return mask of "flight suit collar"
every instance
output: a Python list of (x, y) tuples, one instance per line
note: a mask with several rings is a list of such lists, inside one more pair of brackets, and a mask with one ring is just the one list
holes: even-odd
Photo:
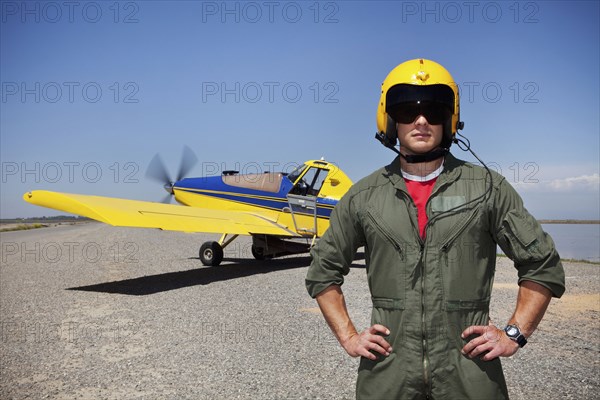
[[(455, 158), (450, 152), (445, 156), (444, 165), (444, 169), (437, 179), (436, 186), (457, 180), (460, 175), (460, 167), (464, 162)], [(403, 179), (400, 165), (400, 156), (397, 156), (389, 165), (385, 167), (385, 174), (391, 182), (395, 188), (404, 192), (408, 193), (405, 181)]]

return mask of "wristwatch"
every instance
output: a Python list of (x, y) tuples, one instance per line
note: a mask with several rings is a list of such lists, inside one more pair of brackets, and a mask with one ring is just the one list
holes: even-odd
[(504, 329), (505, 332), (509, 338), (510, 339), (514, 341), (521, 347), (523, 347), (527, 342), (527, 340), (518, 327), (519, 326), (513, 325), (507, 325)]

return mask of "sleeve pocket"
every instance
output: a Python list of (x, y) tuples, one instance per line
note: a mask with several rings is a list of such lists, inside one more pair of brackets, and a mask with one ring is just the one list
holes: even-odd
[(529, 262), (543, 260), (549, 253), (553, 247), (545, 232), (541, 228), (540, 224), (529, 213), (512, 210), (507, 213), (502, 225), (502, 229), (499, 238), (500, 246), (505, 253), (512, 259), (517, 262)]

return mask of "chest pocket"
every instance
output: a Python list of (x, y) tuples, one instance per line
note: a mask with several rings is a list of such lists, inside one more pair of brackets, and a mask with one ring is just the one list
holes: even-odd
[(442, 217), (438, 226), (443, 226), (438, 247), (445, 299), (449, 301), (477, 301), (489, 297), (494, 271), (496, 245), (487, 227), (486, 214), (481, 206), (474, 209), (468, 209), (448, 217)]
[[(404, 252), (401, 244), (400, 243), (401, 240), (394, 231), (383, 218), (378, 211), (373, 208), (368, 208), (365, 214), (367, 227), (376, 235), (366, 235), (368, 236), (377, 238), (374, 240), (382, 240), (391, 245), (398, 253), (402, 258)], [(373, 248), (377, 247), (373, 243), (371, 247)]]
[(371, 207), (366, 209), (362, 216), (367, 244), (365, 248), (367, 264), (367, 275), (370, 289), (373, 297), (403, 300), (405, 296), (406, 278), (406, 245), (402, 240), (402, 236), (398, 234), (398, 229), (393, 229), (383, 217), (379, 211)]

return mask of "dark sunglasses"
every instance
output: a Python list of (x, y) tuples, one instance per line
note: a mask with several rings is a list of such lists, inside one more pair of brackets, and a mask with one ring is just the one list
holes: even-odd
[(418, 116), (423, 115), (431, 125), (437, 125), (446, 123), (452, 114), (451, 110), (448, 107), (438, 103), (412, 103), (410, 104), (402, 104), (400, 105), (390, 112), (390, 116), (398, 123), (407, 124), (413, 123)]

